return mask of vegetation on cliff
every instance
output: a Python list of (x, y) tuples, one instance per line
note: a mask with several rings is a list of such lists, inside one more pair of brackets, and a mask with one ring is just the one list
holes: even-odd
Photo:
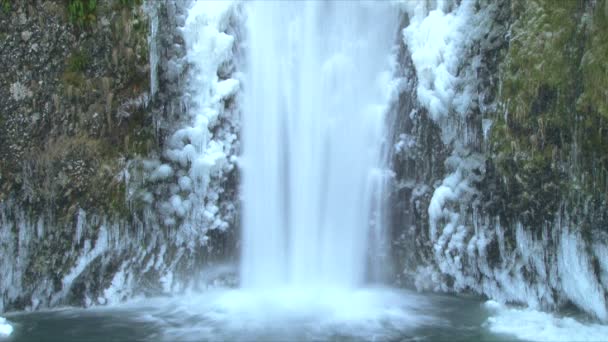
[(495, 118), (491, 136), (492, 157), (497, 169), (497, 181), (505, 196), (496, 209), (502, 216), (516, 218), (535, 226), (551, 219), (565, 205), (575, 216), (576, 208), (586, 208), (587, 224), (597, 224), (603, 220), (608, 189), (608, 75), (604, 57), (608, 55), (608, 1), (563, 1), (541, 0), (528, 1), (514, 0), (511, 5), (512, 23), (509, 33), (509, 44), (500, 71), (500, 99), (502, 104)]
[(93, 0), (67, 0), (63, 2), (50, 1), (37, 3), (25, 1), (11, 2), (8, 11), (0, 12), (0, 33), (5, 41), (0, 53), (5, 65), (0, 70), (3, 99), (0, 104), (0, 201), (13, 197), (32, 212), (48, 211), (55, 214), (58, 219), (72, 219), (78, 207), (118, 215), (128, 214), (124, 182), (120, 175), (128, 161), (147, 154), (156, 144), (151, 116), (145, 113), (149, 85), (148, 20), (138, 0), (97, 1)]

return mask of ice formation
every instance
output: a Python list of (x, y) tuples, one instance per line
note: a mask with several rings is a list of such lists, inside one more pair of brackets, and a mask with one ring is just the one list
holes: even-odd
[[(452, 151), (445, 163), (446, 173), (443, 179), (435, 184), (428, 207), (429, 239), (432, 244), (433, 263), (417, 267), (415, 278), (416, 287), (438, 290), (472, 290), (486, 295), (500, 302), (514, 302), (526, 304), (532, 308), (553, 309), (568, 301), (602, 321), (608, 321), (606, 302), (606, 260), (605, 237), (590, 246), (574, 228), (575, 224), (565, 215), (558, 215), (550, 227), (524, 227), (518, 223), (503, 228), (497, 218), (490, 217), (478, 210), (474, 201), (479, 194), (475, 186), (485, 171), (484, 158), (471, 144), (475, 139), (466, 128), (466, 119), (482, 103), (478, 73), (484, 51), (485, 35), (492, 35), (491, 26), (496, 4), (477, 5), (472, 1), (405, 2), (399, 3), (409, 17), (409, 25), (403, 29), (403, 41), (410, 54), (416, 78), (415, 98), (441, 130), (442, 142)], [(481, 127), (472, 135), (482, 135), (485, 143), (493, 122), (483, 117), (483, 107), (476, 115), (481, 115)], [(403, 139), (395, 147), (398, 153), (404, 153), (407, 139)], [(599, 265), (597, 277), (592, 265), (595, 259)], [(531, 228), (537, 229), (533, 235)]]
[(165, 218), (165, 225), (175, 225), (179, 219), (181, 230), (192, 234), (185, 234), (185, 243), (192, 238), (200, 239), (205, 237), (204, 229), (226, 229), (228, 225), (219, 209), (218, 199), (223, 189), (219, 183), (224, 175), (234, 168), (232, 156), (236, 147), (232, 145), (236, 140), (234, 124), (236, 114), (229, 107), (229, 102), (233, 102), (240, 88), (240, 81), (236, 78), (223, 78), (219, 76), (229, 74), (235, 48), (235, 38), (228, 33), (231, 18), (237, 14), (237, 5), (229, 1), (202, 1), (193, 3), (187, 14), (182, 30), (185, 43), (186, 54), (184, 59), (175, 63), (178, 70), (187, 70), (184, 100), (187, 107), (186, 116), (167, 140), (167, 148), (163, 156), (171, 163), (158, 166), (150, 175), (150, 180), (167, 180), (176, 184), (169, 187), (170, 194), (159, 206)]

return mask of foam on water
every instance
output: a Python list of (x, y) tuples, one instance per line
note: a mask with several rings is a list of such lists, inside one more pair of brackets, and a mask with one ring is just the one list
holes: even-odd
[[(180, 297), (147, 299), (126, 304), (122, 308), (132, 307), (139, 314), (140, 320), (154, 323), (159, 329), (161, 335), (158, 339), (183, 341), (218, 340), (323, 340), (338, 337), (346, 337), (365, 340), (398, 338), (408, 331), (435, 322), (429, 313), (430, 305), (422, 296), (412, 293), (381, 288), (366, 288), (350, 291), (338, 288), (298, 288), (290, 287), (267, 290), (255, 290), (223, 289), (211, 290), (204, 293)], [(100, 308), (96, 310), (117, 310), (113, 309)]]
[(584, 323), (570, 317), (561, 317), (548, 313), (526, 308), (519, 309), (506, 306), (494, 301), (487, 301), (484, 305), (486, 309), (492, 313), (485, 323), (491, 332), (496, 333), (513, 335), (520, 339), (535, 341), (605, 341), (608, 337), (608, 326), (591, 323)]

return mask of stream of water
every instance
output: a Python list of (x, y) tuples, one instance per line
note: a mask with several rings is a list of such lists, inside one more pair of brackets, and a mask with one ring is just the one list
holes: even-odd
[(243, 111), (244, 180), (243, 185), (244, 207), (241, 280), (244, 287), (268, 288), (278, 286), (313, 287), (356, 287), (364, 281), (373, 189), (374, 171), (380, 167), (380, 147), (389, 90), (391, 50), (397, 30), (397, 12), (387, 3), (313, 2), (262, 2), (249, 3), (247, 19), (249, 49)]

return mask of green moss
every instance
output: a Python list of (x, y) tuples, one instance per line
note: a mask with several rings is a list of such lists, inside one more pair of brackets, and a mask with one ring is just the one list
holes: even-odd
[(58, 226), (69, 226), (78, 208), (82, 208), (92, 213), (99, 213), (115, 216), (128, 217), (128, 212), (125, 200), (125, 184), (116, 177), (122, 167), (118, 161), (121, 150), (107, 141), (99, 138), (93, 138), (83, 135), (62, 136), (52, 141), (43, 149), (32, 152), (26, 159), (27, 166), (31, 171), (29, 182), (37, 189), (36, 197), (30, 198), (27, 204), (31, 208), (43, 208), (56, 214)]
[(570, 76), (576, 68), (575, 52), (568, 50), (575, 38), (577, 23), (573, 14), (576, 10), (577, 2), (568, 0), (562, 1), (545, 0), (527, 1), (514, 1), (513, 15), (517, 18), (513, 23), (509, 48), (505, 61), (501, 69), (502, 89), (501, 97), (506, 105), (510, 126), (515, 129), (520, 128), (524, 134), (529, 134), (538, 129), (537, 116), (546, 114), (550, 115), (559, 114), (555, 107), (565, 103), (561, 90), (572, 87), (574, 81)]
[(71, 72), (84, 72), (87, 67), (90, 63), (90, 57), (86, 50), (74, 49), (68, 58), (66, 62), (67, 66), (67, 70)]
[[(127, 148), (129, 153), (135, 156), (144, 156), (148, 155), (151, 150), (155, 147), (155, 135), (151, 125), (145, 125), (145, 117), (141, 117), (130, 121), (128, 130), (133, 133), (130, 136), (129, 143)], [(142, 114), (136, 114), (139, 115), (145, 116), (144, 111), (138, 111)]]
[(119, 0), (119, 4), (123, 7), (128, 8), (133, 8), (134, 6), (138, 6), (143, 4), (143, 0)]
[(511, 41), (500, 69), (500, 100), (503, 106), (497, 114), (490, 138), (493, 161), (507, 186), (503, 189), (506, 197), (514, 201), (509, 206), (516, 212), (549, 220), (551, 212), (557, 212), (560, 202), (579, 196), (581, 190), (590, 196), (607, 196), (608, 145), (608, 67), (604, 61), (608, 53), (608, 5), (605, 0), (598, 1), (594, 8), (577, 1), (529, 0), (517, 0), (512, 3), (513, 22), (510, 33)]
[(78, 88), (83, 88), (86, 82), (86, 77), (84, 72), (90, 63), (90, 57), (86, 51), (79, 49), (75, 49), (66, 60), (65, 64), (66, 66), (65, 71), (62, 76), (62, 82), (64, 86), (72, 86)]
[(5, 13), (9, 13), (11, 9), (11, 0), (0, 0), (0, 6)]
[(62, 75), (62, 80), (64, 85), (68, 85), (76, 87), (81, 87), (85, 84), (86, 80), (84, 76), (84, 74), (76, 72), (68, 72), (70, 71), (66, 72)]
[(97, 0), (67, 0), (67, 11), (69, 19), (72, 23), (77, 24), (81, 26), (86, 25), (93, 23), (96, 19)]
[(590, 111), (598, 114), (603, 118), (608, 120), (608, 66), (606, 63), (606, 56), (608, 56), (608, 1), (603, 0), (598, 2), (589, 22), (586, 26), (585, 34), (588, 38), (585, 42), (585, 51), (581, 60), (580, 69), (582, 73), (584, 89), (577, 103), (579, 110), (586, 112)]
[[(8, 191), (21, 197), (24, 206), (39, 214), (43, 211), (52, 212), (59, 226), (69, 226), (78, 208), (82, 208), (92, 214), (106, 214), (110, 216), (131, 217), (126, 200), (125, 183), (117, 177), (124, 166), (124, 160), (132, 160), (148, 154), (156, 145), (155, 132), (149, 116), (143, 109), (134, 109), (130, 116), (107, 124), (98, 120), (88, 120), (93, 113), (110, 116), (115, 115), (117, 104), (127, 99), (137, 98), (148, 87), (149, 75), (134, 66), (147, 64), (146, 42), (147, 23), (144, 15), (135, 7), (143, 4), (142, 0), (122, 1), (64, 0), (59, 9), (65, 10), (75, 29), (94, 22), (99, 14), (111, 20), (122, 20), (133, 27), (129, 40), (124, 39), (124, 26), (111, 25), (111, 30), (118, 30), (112, 44), (124, 50), (129, 49), (131, 57), (128, 63), (109, 64), (111, 49), (100, 48), (94, 44), (108, 36), (107, 31), (91, 32), (78, 40), (78, 47), (71, 51), (65, 60), (60, 78), (63, 95), (59, 108), (64, 108), (66, 117), (74, 128), (67, 134), (60, 130), (54, 135), (44, 137), (41, 143), (26, 151), (22, 163), (12, 163), (0, 160), (0, 198)], [(102, 77), (113, 80), (103, 86)], [(45, 264), (36, 264), (40, 268), (45, 269)], [(4, 190), (5, 184), (10, 184), (11, 188)], [(108, 101), (112, 107), (105, 111)], [(19, 196), (27, 193), (27, 189), (36, 189), (25, 195)], [(99, 131), (97, 124), (105, 125)], [(89, 31), (97, 26), (88, 26)]]

